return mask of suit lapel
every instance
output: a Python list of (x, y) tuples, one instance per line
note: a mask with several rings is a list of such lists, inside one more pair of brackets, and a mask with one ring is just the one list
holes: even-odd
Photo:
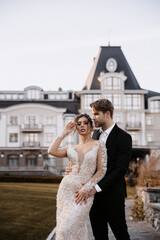
[[(114, 142), (115, 140), (115, 138), (117, 134), (118, 130), (118, 126), (115, 124), (114, 128), (113, 128), (108, 137), (106, 143), (106, 147), (110, 146), (113, 140)], [(98, 140), (100, 136), (101, 132), (99, 130), (95, 130), (92, 137), (93, 139)]]
[(109, 135), (107, 139), (106, 144), (107, 150), (109, 147), (109, 149), (113, 147), (115, 145), (113, 145), (115, 141), (116, 136), (118, 132), (118, 126), (115, 124), (114, 128), (112, 130)]

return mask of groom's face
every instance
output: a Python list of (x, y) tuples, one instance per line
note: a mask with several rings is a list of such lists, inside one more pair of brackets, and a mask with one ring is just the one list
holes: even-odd
[(106, 114), (101, 111), (99, 111), (92, 107), (92, 118), (95, 124), (95, 127), (104, 127), (102, 126), (106, 125), (107, 117), (106, 119)]

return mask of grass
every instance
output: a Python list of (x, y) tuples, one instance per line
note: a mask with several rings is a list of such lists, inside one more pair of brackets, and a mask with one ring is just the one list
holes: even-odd
[(56, 224), (56, 195), (58, 184), (19, 183), (0, 183), (0, 240), (45, 240)]
[[(45, 240), (56, 224), (56, 195), (58, 187), (58, 184), (32, 183), (0, 183), (0, 240)], [(134, 199), (136, 190), (135, 187), (131, 187), (127, 186), (128, 195), (127, 199)]]

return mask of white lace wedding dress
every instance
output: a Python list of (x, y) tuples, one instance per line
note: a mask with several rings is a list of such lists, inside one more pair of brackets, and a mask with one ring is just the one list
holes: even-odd
[[(79, 166), (78, 156), (78, 152), (74, 148), (74, 146), (70, 145), (67, 150), (67, 155), (69, 160), (72, 165), (72, 172), (64, 177), (60, 184), (57, 196), (57, 217), (56, 236), (56, 240), (91, 240), (91, 234), (88, 227), (89, 212), (93, 202), (93, 197), (87, 198), (87, 204), (83, 203), (81, 205), (75, 203), (75, 195), (76, 191), (82, 188), (82, 185), (85, 192), (89, 192), (92, 187), (96, 185), (99, 180), (105, 175), (106, 171), (107, 156), (106, 155), (106, 148), (103, 142), (97, 141), (95, 146), (92, 147), (89, 151), (85, 153), (82, 164)], [(96, 172), (97, 164), (97, 159), (103, 164), (103, 169), (102, 173), (95, 177), (94, 181), (91, 182), (90, 180)], [(85, 184), (84, 186), (81, 184)]]

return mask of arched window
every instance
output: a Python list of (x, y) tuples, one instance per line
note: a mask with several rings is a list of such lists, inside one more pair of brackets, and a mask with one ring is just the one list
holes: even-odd
[(19, 156), (16, 154), (12, 154), (8, 155), (8, 166), (11, 167), (18, 167), (19, 163)]
[(32, 167), (37, 166), (37, 155), (33, 154), (28, 154), (26, 157), (26, 164), (28, 167)]

